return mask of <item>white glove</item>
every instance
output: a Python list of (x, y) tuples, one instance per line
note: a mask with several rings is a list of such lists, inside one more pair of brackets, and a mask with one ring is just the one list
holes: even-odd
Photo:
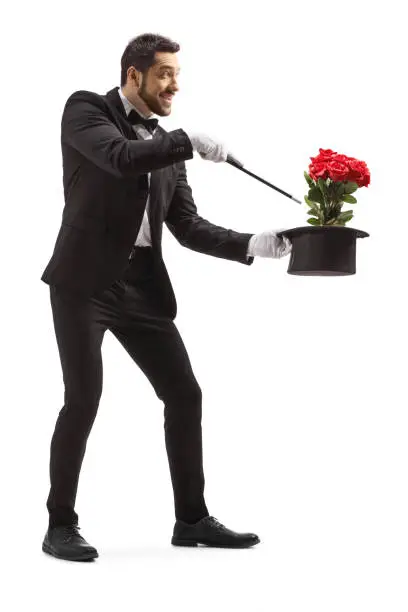
[(291, 252), (292, 248), (291, 242), (285, 236), (277, 237), (277, 232), (285, 230), (270, 230), (252, 236), (249, 242), (247, 254), (250, 256), (255, 256), (275, 258), (281, 258), (287, 255)]
[(212, 161), (216, 163), (224, 162), (227, 160), (228, 150), (225, 144), (215, 141), (205, 134), (197, 133), (190, 133), (186, 132), (191, 142), (194, 151), (198, 152), (204, 160)]

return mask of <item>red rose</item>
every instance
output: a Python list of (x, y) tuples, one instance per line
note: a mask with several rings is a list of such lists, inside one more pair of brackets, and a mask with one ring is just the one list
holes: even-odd
[(329, 177), (333, 181), (344, 181), (348, 180), (349, 172), (349, 167), (346, 162), (333, 160), (327, 163), (327, 168)]
[(321, 178), (325, 180), (328, 176), (328, 172), (327, 170), (326, 163), (324, 162), (317, 162), (309, 165), (309, 174), (312, 179), (317, 182), (319, 178)]
[(354, 159), (342, 154), (337, 154), (333, 156), (332, 161), (338, 161), (343, 163), (347, 163), (349, 160)]
[(357, 183), (359, 187), (366, 186), (370, 185), (370, 173), (367, 166), (365, 162), (357, 160), (353, 158), (348, 162), (349, 170), (349, 176), (348, 180)]
[(337, 153), (333, 151), (330, 149), (325, 149), (319, 148), (319, 153), (317, 157), (315, 158), (319, 161), (327, 160), (331, 160), (332, 157), (337, 154)]
[(325, 149), (319, 148), (319, 153), (316, 157), (311, 157), (311, 162), (309, 165), (309, 175), (316, 183), (320, 177), (324, 180), (328, 178), (335, 182), (351, 181), (356, 182), (359, 187), (370, 185), (370, 173), (366, 163), (355, 158), (340, 154), (329, 149)]
[(369, 170), (367, 168), (367, 171), (362, 180), (362, 182), (361, 186), (369, 187), (367, 186), (371, 183), (371, 178)]

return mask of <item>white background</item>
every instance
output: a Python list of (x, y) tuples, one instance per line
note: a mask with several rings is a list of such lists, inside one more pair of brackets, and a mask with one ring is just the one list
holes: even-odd
[[(0, 598), (3, 609), (156, 611), (229, 610), (292, 612), (407, 612), (407, 579), (407, 444), (406, 349), (407, 344), (406, 253), (407, 196), (406, 191), (406, 37), (401, 2), (253, 2), (241, 7), (235, 2), (127, 2), (14, 3), (2, 28), (2, 300), (1, 492), (3, 583)], [(99, 550), (100, 558), (90, 565), (58, 561), (40, 551), (47, 524), (49, 444), (63, 399), (62, 377), (47, 286), (39, 279), (51, 255), (60, 223), (63, 205), (60, 121), (65, 100), (79, 88), (104, 93), (119, 83), (121, 54), (130, 39), (151, 30), (179, 41), (180, 91), (173, 103), (173, 115), (161, 121), (165, 129), (193, 128), (225, 141), (244, 166), (302, 200), (308, 189), (302, 173), (321, 146), (364, 160), (373, 174), (371, 186), (358, 190), (352, 226), (371, 233), (357, 244), (357, 275), (349, 277), (311, 278), (287, 275), (288, 260), (256, 259), (251, 267), (185, 250), (165, 227), (162, 247), (179, 305), (177, 321), (203, 394), (203, 430), (207, 504), (211, 513), (232, 529), (258, 532), (262, 543), (251, 550), (174, 549), (170, 544), (175, 514), (163, 434), (163, 407), (146, 378), (108, 331), (103, 344), (104, 386), (99, 412), (89, 440), (76, 500), (82, 535)], [(246, 233), (305, 225), (307, 209), (230, 166), (203, 161), (197, 154), (186, 166), (199, 214), (217, 224)]]

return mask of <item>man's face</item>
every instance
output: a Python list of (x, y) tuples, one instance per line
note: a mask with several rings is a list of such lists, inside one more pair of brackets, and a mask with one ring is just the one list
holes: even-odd
[(159, 116), (165, 116), (170, 115), (173, 97), (179, 88), (177, 83), (180, 70), (176, 53), (160, 52), (155, 53), (156, 62), (148, 71), (145, 75), (138, 73), (140, 78), (137, 95), (141, 98), (151, 111)]

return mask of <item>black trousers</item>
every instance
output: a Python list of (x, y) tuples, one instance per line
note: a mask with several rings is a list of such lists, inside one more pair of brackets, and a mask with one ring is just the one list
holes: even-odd
[(161, 313), (152, 286), (151, 247), (137, 247), (124, 276), (107, 289), (90, 298), (83, 297), (55, 286), (50, 286), (50, 295), (56, 338), (62, 367), (64, 386), (64, 404), (59, 413), (51, 443), (50, 456), (50, 490), (47, 502), (50, 526), (78, 523), (78, 515), (74, 509), (80, 472), (88, 439), (97, 411), (102, 391), (103, 373), (101, 347), (105, 331), (110, 330), (150, 381), (158, 397), (164, 404), (164, 424), (165, 442), (173, 488), (176, 518), (192, 523), (209, 514), (204, 499), (204, 485), (201, 420), (202, 414), (202, 396), (200, 387), (194, 375), (184, 343), (173, 321)]

